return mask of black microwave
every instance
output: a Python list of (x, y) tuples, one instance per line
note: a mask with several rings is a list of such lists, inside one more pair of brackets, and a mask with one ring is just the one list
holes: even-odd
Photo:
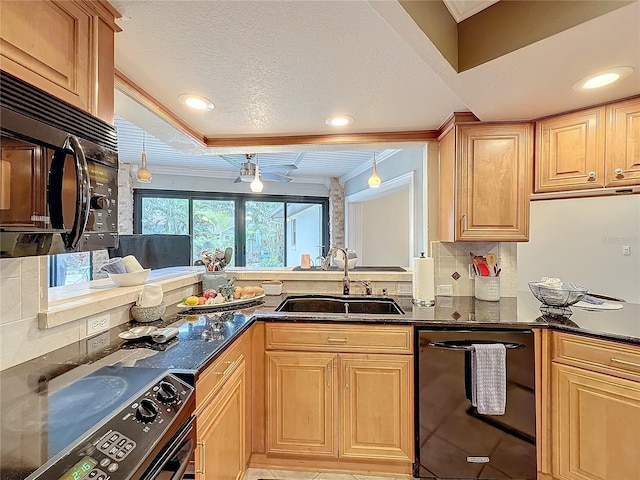
[(4, 72), (0, 73), (0, 257), (19, 257), (111, 248), (118, 246), (118, 204), (118, 163), (116, 133), (114, 127)]

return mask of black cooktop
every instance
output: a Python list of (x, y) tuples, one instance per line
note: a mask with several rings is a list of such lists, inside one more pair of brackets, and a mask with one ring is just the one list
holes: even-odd
[(5, 479), (24, 478), (76, 441), (95, 426), (119, 409), (148, 385), (166, 375), (166, 369), (127, 367), (117, 364), (113, 366), (86, 365), (77, 367), (51, 379), (42, 379), (30, 390), (10, 396), (3, 392), (3, 401), (0, 407), (0, 439), (3, 447), (0, 462), (0, 478)]

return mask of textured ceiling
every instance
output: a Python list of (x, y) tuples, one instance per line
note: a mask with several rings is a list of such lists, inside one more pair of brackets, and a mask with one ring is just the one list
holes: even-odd
[[(355, 116), (355, 122), (338, 133), (437, 129), (452, 111), (471, 111), (482, 120), (526, 120), (592, 105), (640, 93), (640, 5), (639, 1), (462, 73), (457, 74), (397, 1), (212, 1), (112, 0), (113, 5), (123, 14), (122, 31), (116, 35), (116, 67), (185, 122), (209, 137), (222, 137), (337, 133), (323, 122), (332, 114), (345, 113)], [(188, 163), (195, 169), (228, 168), (201, 155), (215, 153), (246, 153), (241, 149), (228, 148), (208, 151), (120, 93), (116, 95), (116, 111), (122, 118), (118, 126), (123, 161), (139, 162), (137, 126), (172, 147), (158, 146), (157, 158), (177, 166)], [(333, 162), (334, 152), (323, 159), (321, 151), (347, 150), (309, 145), (294, 148), (281, 147), (257, 148), (251, 150), (293, 155), (301, 151), (314, 151), (315, 159), (306, 156), (296, 176), (310, 175), (339, 176), (351, 165), (346, 152)], [(635, 67), (633, 75), (613, 86), (597, 91), (579, 93), (571, 89), (577, 79), (606, 68), (623, 65)], [(209, 113), (188, 111), (176, 98), (183, 93), (196, 93), (210, 98), (217, 107)], [(365, 155), (354, 154), (353, 164), (370, 161), (373, 145), (364, 145)], [(477, 2), (452, 0), (465, 16)], [(156, 147), (152, 142), (147, 150), (150, 156)], [(377, 150), (398, 145), (374, 146)], [(177, 153), (166, 154), (168, 147)]]

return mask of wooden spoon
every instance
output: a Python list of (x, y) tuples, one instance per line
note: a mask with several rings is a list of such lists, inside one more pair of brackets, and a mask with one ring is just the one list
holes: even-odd
[(492, 276), (497, 276), (497, 270), (495, 266), (496, 266), (497, 262), (497, 255), (493, 253), (489, 253), (486, 255), (486, 259), (489, 269), (491, 277)]

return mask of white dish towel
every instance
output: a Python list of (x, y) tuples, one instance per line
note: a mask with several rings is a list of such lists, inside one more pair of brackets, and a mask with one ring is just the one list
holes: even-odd
[(477, 408), (478, 413), (485, 415), (501, 415), (505, 413), (506, 401), (506, 349), (503, 343), (495, 343), (491, 344), (473, 344), (473, 349), (471, 353), (471, 367), (472, 405)]
[(163, 300), (163, 290), (161, 285), (155, 284), (144, 284), (137, 300), (137, 305), (141, 307), (151, 307), (156, 306), (161, 304)]

